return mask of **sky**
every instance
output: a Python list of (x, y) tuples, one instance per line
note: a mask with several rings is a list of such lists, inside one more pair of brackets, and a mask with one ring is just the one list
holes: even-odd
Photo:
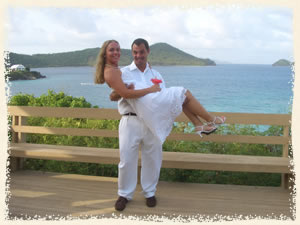
[(200, 58), (208, 58), (214, 60), (218, 63), (225, 62), (243, 64), (271, 64), (280, 59), (285, 59), (293, 61), (293, 9), (273, 6), (263, 7), (246, 7), (228, 6), (189, 8), (177, 7), (161, 7), (101, 8), (67, 8), (10, 7), (6, 12), (5, 31), (6, 35), (5, 50), (12, 52), (24, 54), (52, 53), (65, 52), (100, 47), (105, 40), (112, 39), (118, 40), (122, 48), (129, 49), (133, 40), (140, 37), (145, 38), (150, 45), (161, 42), (167, 43), (187, 53)]

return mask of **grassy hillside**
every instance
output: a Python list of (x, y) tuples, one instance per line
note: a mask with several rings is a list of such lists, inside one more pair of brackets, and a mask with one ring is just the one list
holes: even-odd
[[(62, 53), (42, 54), (27, 55), (14, 53), (9, 53), (10, 61), (11, 65), (18, 64), (22, 64), (26, 67), (34, 68), (41, 67), (49, 67), (72, 66), (93, 66), (97, 58), (100, 48), (91, 48), (82, 50)], [(165, 43), (158, 43), (150, 46), (150, 50), (149, 60), (152, 65), (198, 65), (202, 66), (209, 65), (216, 65), (213, 61), (209, 59), (201, 59), (188, 54), (172, 46)], [(119, 65), (126, 65), (132, 62), (131, 50), (127, 49), (121, 49), (121, 53), (122, 52)]]

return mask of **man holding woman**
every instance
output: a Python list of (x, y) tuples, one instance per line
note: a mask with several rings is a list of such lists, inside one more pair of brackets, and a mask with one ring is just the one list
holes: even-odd
[[(118, 67), (118, 63), (120, 56), (120, 47), (117, 41), (113, 40), (106, 41), (101, 48), (96, 66), (95, 83), (107, 83), (114, 91), (111, 95), (111, 100), (118, 94), (122, 97), (118, 104), (118, 108), (119, 112), (122, 116), (119, 127), (119, 139), (120, 159), (119, 168), (118, 191), (119, 197), (115, 204), (115, 208), (120, 211), (124, 209), (128, 201), (132, 199), (137, 183), (138, 148), (141, 143), (141, 160), (142, 165), (141, 174), (141, 184), (148, 208), (156, 205), (155, 193), (159, 177), (162, 160), (162, 144), (171, 131), (175, 118), (183, 111), (195, 126), (196, 132), (201, 136), (202, 133), (209, 134), (213, 132), (217, 129), (217, 125), (224, 123), (226, 117), (214, 117), (208, 113), (205, 109), (193, 96), (189, 91), (182, 87), (176, 87), (166, 88), (163, 80), (160, 74), (156, 71), (151, 69), (147, 61), (147, 58), (150, 52), (149, 46), (147, 41), (143, 39), (136, 39), (132, 44), (131, 48), (134, 61), (130, 65), (125, 67), (120, 71)], [(159, 84), (152, 84), (151, 79), (155, 78), (163, 82)], [(199, 117), (204, 119), (209, 123), (203, 124)]]

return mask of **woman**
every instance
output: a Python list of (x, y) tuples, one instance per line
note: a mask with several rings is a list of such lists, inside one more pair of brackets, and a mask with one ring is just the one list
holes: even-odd
[[(196, 132), (198, 134), (202, 137), (202, 133), (206, 134), (210, 134), (216, 131), (218, 125), (225, 123), (225, 117), (214, 117), (208, 113), (205, 109), (193, 96), (189, 91), (182, 87), (160, 88), (159, 84), (155, 84), (149, 87), (144, 84), (146, 83), (134, 81), (134, 90), (126, 87), (131, 83), (126, 84), (123, 82), (118, 64), (120, 57), (120, 47), (118, 42), (114, 40), (109, 40), (104, 43), (99, 53), (95, 76), (95, 83), (99, 83), (103, 84), (105, 82), (112, 88), (122, 97), (126, 99), (136, 112), (140, 119), (142, 119), (148, 127), (160, 140), (163, 143), (171, 131), (175, 118), (183, 111), (195, 126)], [(204, 119), (209, 123), (203, 124), (199, 118), (200, 117)]]

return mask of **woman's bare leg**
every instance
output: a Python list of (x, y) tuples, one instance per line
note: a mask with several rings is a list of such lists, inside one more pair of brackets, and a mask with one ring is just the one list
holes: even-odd
[(195, 127), (198, 126), (204, 125), (203, 124), (199, 118), (194, 114), (189, 111), (186, 107), (183, 107), (183, 111), (187, 117), (188, 117)]
[(188, 89), (185, 94), (186, 96), (185, 102), (183, 104), (183, 108), (184, 110), (188, 110), (191, 113), (197, 116), (197, 115), (202, 118), (208, 122), (210, 122), (214, 120), (214, 117), (207, 112), (206, 110), (200, 103), (191, 93)]
[[(191, 93), (188, 89), (185, 94), (186, 96), (186, 98), (183, 104), (183, 111), (191, 121), (194, 125), (194, 127), (204, 125), (198, 117), (200, 117), (207, 121), (207, 122), (216, 122), (216, 124), (219, 124), (224, 123), (224, 119), (226, 118), (217, 117), (217, 120), (215, 121), (215, 117), (213, 116), (208, 112), (206, 110), (200, 103)], [(211, 129), (213, 124), (207, 124), (204, 129), (207, 130)], [(219, 121), (219, 122), (216, 121), (220, 120)]]
[(197, 115), (193, 114), (192, 112), (187, 109), (187, 107), (183, 107), (183, 111), (185, 114), (190, 120), (193, 124), (195, 128), (196, 131), (211, 131), (215, 129), (217, 128), (211, 124), (208, 124), (204, 125)]

